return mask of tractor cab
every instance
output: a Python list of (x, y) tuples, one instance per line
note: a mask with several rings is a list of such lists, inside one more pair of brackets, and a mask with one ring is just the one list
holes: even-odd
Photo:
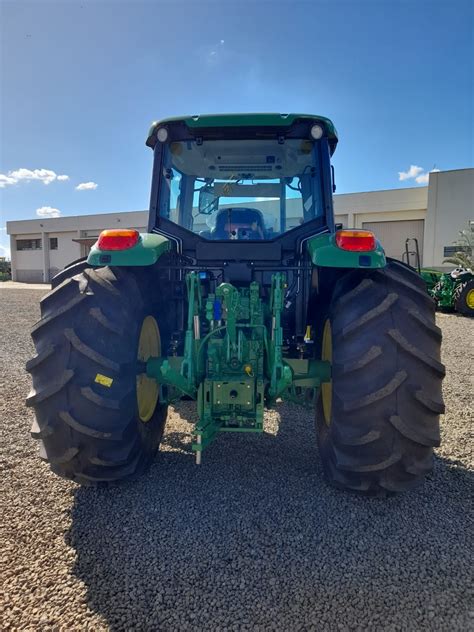
[[(274, 241), (296, 229), (295, 238), (305, 233), (308, 224), (312, 231), (319, 228), (334, 230), (330, 159), (337, 142), (336, 130), (328, 119), (310, 115), (249, 114), (194, 117), (182, 119), (170, 119), (157, 123), (151, 128), (147, 143), (155, 151), (155, 162), (149, 231), (176, 235), (185, 251), (200, 241)], [(227, 257), (232, 258), (233, 250), (226, 249)]]

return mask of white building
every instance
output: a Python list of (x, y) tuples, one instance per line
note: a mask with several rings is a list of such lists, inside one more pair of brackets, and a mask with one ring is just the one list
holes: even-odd
[[(470, 228), (474, 231), (474, 168), (450, 171), (430, 173), (429, 186), (338, 195), (334, 196), (336, 222), (342, 223), (344, 227), (363, 228), (373, 230), (381, 241), (388, 255), (400, 259), (404, 256), (406, 238), (417, 239), (422, 266), (443, 269), (443, 259), (453, 253), (453, 242), (457, 239), (459, 230)], [(47, 282), (60, 270), (73, 261), (87, 254), (102, 229), (122, 227), (146, 231), (148, 215), (147, 211), (136, 211), (67, 217), (13, 221), (7, 222), (7, 232), (10, 236), (13, 280), (27, 282)], [(415, 241), (409, 241), (409, 252), (415, 251)], [(264, 205), (272, 202), (259, 202), (258, 207), (264, 212)], [(410, 254), (410, 263), (415, 264), (415, 257)]]
[(102, 230), (108, 228), (134, 228), (142, 232), (147, 230), (148, 211), (125, 212), (26, 220), (7, 222), (7, 232), (10, 236), (12, 279), (16, 281), (36, 283), (47, 282), (68, 264), (86, 255)]

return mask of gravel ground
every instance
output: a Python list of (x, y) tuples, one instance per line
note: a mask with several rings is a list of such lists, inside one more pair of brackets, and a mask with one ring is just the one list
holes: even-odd
[(137, 482), (109, 490), (86, 489), (55, 477), (36, 455), (36, 446), (28, 434), (33, 414), (23, 406), (30, 382), (22, 367), (33, 351), (28, 331), (38, 314), (39, 290), (3, 289), (0, 294), (2, 465), (1, 579), (3, 583), (0, 628), (4, 630), (464, 630), (473, 629), (471, 572), (473, 519), (472, 506), (472, 445), (469, 441), (469, 424), (473, 417), (472, 386), (472, 321), (453, 315), (438, 316), (444, 333), (445, 393), (447, 412), (443, 419), (443, 443), (437, 454), (434, 472), (421, 489), (387, 500), (362, 498), (328, 488), (323, 482), (311, 414), (288, 405), (266, 415), (266, 432), (260, 436), (223, 435), (204, 455), (201, 468), (194, 466), (188, 434), (193, 420), (192, 404), (186, 402), (170, 414), (164, 444), (149, 474)]

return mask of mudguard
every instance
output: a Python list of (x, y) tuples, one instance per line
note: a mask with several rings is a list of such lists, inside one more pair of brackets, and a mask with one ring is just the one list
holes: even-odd
[(152, 265), (157, 262), (160, 257), (171, 249), (171, 242), (165, 237), (161, 235), (150, 233), (141, 233), (137, 244), (129, 249), (113, 251), (99, 249), (97, 243), (92, 247), (86, 262), (92, 266), (145, 266)]
[(326, 233), (309, 238), (307, 244), (307, 248), (313, 264), (320, 267), (343, 268), (382, 268), (387, 265), (385, 253), (379, 241), (376, 242), (376, 249), (371, 251), (350, 251), (341, 249), (336, 245), (335, 234)]

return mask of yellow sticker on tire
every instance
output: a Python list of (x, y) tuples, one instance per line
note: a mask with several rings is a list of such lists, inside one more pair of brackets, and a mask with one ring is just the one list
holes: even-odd
[(113, 379), (104, 375), (98, 373), (95, 378), (95, 382), (109, 388), (112, 384), (113, 383)]

